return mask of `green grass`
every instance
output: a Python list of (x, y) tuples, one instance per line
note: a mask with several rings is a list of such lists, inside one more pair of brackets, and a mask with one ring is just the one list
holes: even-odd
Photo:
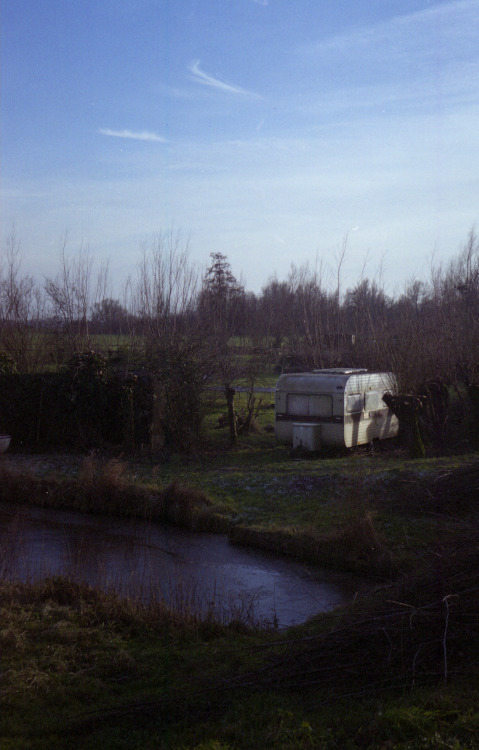
[[(460, 659), (453, 662), (454, 638), (451, 642), (451, 669), (454, 662), (455, 673), (446, 685), (440, 672), (433, 678), (418, 668), (415, 676), (410, 665), (400, 666), (422, 641), (425, 656), (428, 650), (420, 610), (416, 611), (418, 641), (409, 652), (401, 642), (400, 629), (407, 637), (410, 613), (401, 619), (397, 637), (389, 619), (378, 622), (369, 642), (358, 638), (367, 611), (371, 623), (385, 605), (379, 601), (341, 615), (335, 613), (286, 634), (262, 633), (238, 627), (183, 621), (161, 608), (144, 609), (58, 579), (31, 587), (2, 585), (0, 589), (2, 624), (0, 635), (3, 656), (1, 749), (50, 748), (157, 748), (180, 749), (321, 748), (475, 748), (479, 722), (477, 673)], [(314, 667), (320, 679), (308, 685), (307, 670)], [(383, 628), (392, 643), (385, 648), (380, 636)], [(344, 652), (351, 670), (343, 670)], [(355, 675), (355, 662), (362, 667)]]

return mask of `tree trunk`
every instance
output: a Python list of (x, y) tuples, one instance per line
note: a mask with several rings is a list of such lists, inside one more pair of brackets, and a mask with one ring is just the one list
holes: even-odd
[(405, 395), (401, 394), (396, 396), (390, 394), (386, 394), (383, 398), (384, 401), (398, 419), (400, 424), (400, 428), (404, 431), (408, 444), (409, 452), (411, 458), (424, 458), (425, 454), (425, 448), (421, 437), (418, 420), (420, 412), (422, 411), (423, 405), (421, 399), (413, 395)]
[(232, 388), (228, 385), (224, 385), (224, 392), (227, 403), (228, 414), (228, 418), (230, 434), (230, 440), (232, 445), (236, 445), (237, 441), (237, 424), (234, 406), (235, 389)]

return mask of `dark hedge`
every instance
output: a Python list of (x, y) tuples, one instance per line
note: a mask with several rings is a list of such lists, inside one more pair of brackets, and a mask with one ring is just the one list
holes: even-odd
[(150, 436), (153, 411), (153, 390), (152, 379), (146, 375), (134, 378), (115, 375), (104, 378), (81, 379), (73, 377), (70, 369), (59, 373), (26, 374), (0, 373), (0, 432), (12, 435), (11, 451), (31, 451), (104, 448), (110, 446), (119, 446), (129, 450), (150, 445)]

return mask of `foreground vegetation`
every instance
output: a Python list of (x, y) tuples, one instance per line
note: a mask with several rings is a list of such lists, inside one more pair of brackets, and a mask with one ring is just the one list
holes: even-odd
[(92, 590), (79, 582), (60, 579), (25, 585), (3, 582), (0, 590), (2, 671), (2, 748), (189, 748), (219, 750), (246, 748), (476, 748), (479, 729), (477, 665), (479, 652), (478, 521), (479, 463), (475, 454), (410, 461), (401, 449), (318, 459), (295, 458), (263, 432), (231, 452), (212, 446), (206, 454), (173, 458), (163, 465), (141, 460), (5, 455), (1, 463), (0, 493), (6, 499), (126, 515), (139, 514), (195, 528), (227, 531), (233, 541), (256, 545), (369, 576), (375, 581), (374, 592), (289, 631), (261, 630), (236, 620), (226, 623), (123, 599)]
[[(216, 748), (392, 748), (477, 748), (478, 712), (477, 660), (470, 655), (477, 652), (477, 622), (470, 618), (471, 611), (450, 603), (449, 614), (443, 601), (428, 599), (428, 605), (421, 605), (416, 591), (416, 605), (379, 600), (365, 603), (283, 635), (248, 632), (241, 627), (179, 621), (168, 611), (140, 609), (130, 602), (120, 602), (60, 579), (31, 587), (2, 585), (0, 592), (4, 662), (2, 725), (2, 748)], [(467, 599), (469, 586), (462, 589), (455, 583), (456, 598)]]

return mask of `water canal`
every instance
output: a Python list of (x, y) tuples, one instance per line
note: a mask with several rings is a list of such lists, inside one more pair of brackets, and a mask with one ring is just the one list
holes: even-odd
[(0, 574), (3, 579), (30, 582), (52, 576), (62, 575), (100, 588), (147, 601), (164, 601), (180, 611), (211, 612), (225, 622), (240, 616), (251, 622), (275, 623), (281, 628), (304, 622), (313, 615), (327, 611), (350, 600), (358, 592), (358, 583), (345, 576), (334, 575), (322, 570), (261, 552), (230, 545), (225, 535), (197, 534), (176, 528), (144, 522), (0, 503)]

